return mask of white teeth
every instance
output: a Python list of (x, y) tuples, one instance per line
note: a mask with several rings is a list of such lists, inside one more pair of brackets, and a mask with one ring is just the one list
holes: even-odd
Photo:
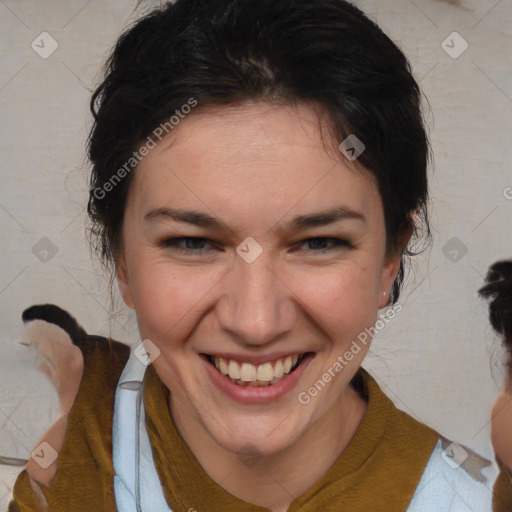
[(290, 373), (292, 367), (296, 365), (300, 355), (294, 354), (277, 360), (273, 362), (267, 362), (258, 366), (248, 363), (239, 363), (234, 360), (227, 360), (221, 357), (215, 357), (214, 362), (216, 367), (222, 374), (227, 376), (239, 385), (262, 386), (274, 384), (280, 380), (284, 375)]
[(218, 369), (225, 375), (229, 374), (228, 373), (228, 368), (226, 360), (222, 358), (215, 358), (215, 363)]
[(247, 363), (243, 363), (241, 366), (240, 374), (240, 378), (241, 380), (246, 382), (255, 381), (256, 379), (257, 374), (257, 370), (255, 366), (251, 364)]
[(240, 379), (240, 368), (237, 362), (233, 360), (232, 359), (229, 363), (228, 370), (229, 377), (232, 379)]
[(257, 380), (260, 381), (264, 381), (268, 382), (272, 380), (274, 378), (274, 374), (272, 366), (273, 365), (269, 362), (266, 363), (262, 365), (259, 365), (257, 373)]
[(278, 360), (275, 365), (274, 370), (274, 377), (277, 378), (281, 378), (284, 374), (284, 370), (282, 360)]

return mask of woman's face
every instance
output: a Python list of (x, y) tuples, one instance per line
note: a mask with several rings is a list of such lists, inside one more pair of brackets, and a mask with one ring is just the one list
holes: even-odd
[[(275, 453), (291, 445), (349, 392), (347, 387), (369, 348), (361, 342), (349, 362), (345, 357), (341, 370), (335, 365), (365, 329), (374, 325), (379, 307), (385, 307), (398, 268), (399, 255), (386, 258), (384, 212), (378, 189), (368, 172), (345, 160), (325, 129), (325, 146), (320, 131), (320, 118), (312, 105), (274, 106), (263, 103), (247, 103), (241, 106), (192, 113), (180, 122), (137, 166), (128, 196), (123, 227), (124, 254), (118, 262), (118, 276), (124, 301), (136, 311), (141, 337), (152, 341), (161, 351), (153, 366), (171, 392), (170, 406), (173, 417), (193, 421), (222, 447), (235, 452), (250, 443), (263, 454)], [(327, 372), (332, 378), (316, 393), (307, 391)], [(292, 361), (299, 367), (283, 375)]]

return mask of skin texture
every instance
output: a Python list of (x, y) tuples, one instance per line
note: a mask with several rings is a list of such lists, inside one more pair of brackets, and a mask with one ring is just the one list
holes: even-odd
[(511, 431), (512, 419), (512, 386), (509, 384), (498, 396), (494, 402), (491, 414), (491, 438), (494, 449), (497, 455), (512, 472), (512, 435)]
[[(157, 373), (171, 392), (169, 409), (178, 430), (208, 475), (234, 495), (277, 512), (283, 511), (327, 471), (349, 443), (364, 416), (367, 405), (348, 384), (364, 360), (369, 344), (307, 405), (300, 404), (296, 396), (309, 388), (350, 346), (360, 332), (376, 323), (378, 309), (385, 306), (398, 269), (400, 254), (386, 255), (384, 215), (381, 197), (370, 173), (343, 158), (319, 108), (312, 105), (278, 106), (259, 102), (194, 112), (179, 123), (138, 165), (129, 190), (122, 232), (123, 248), (117, 262), (118, 283), (125, 303), (135, 310), (142, 339), (149, 339), (162, 351), (153, 363)], [(316, 352), (295, 389), (272, 403), (244, 405), (226, 397), (211, 384), (201, 353), (221, 352), (256, 355), (280, 351), (291, 353)], [(285, 226), (294, 216), (317, 212), (341, 205), (362, 213), (366, 221), (347, 219), (328, 226), (292, 231)], [(175, 221), (162, 215), (148, 219), (144, 216), (158, 208), (182, 208), (197, 210), (221, 219), (230, 229), (223, 231)], [(264, 251), (253, 263), (247, 263), (235, 251), (246, 237), (253, 237)], [(244, 465), (237, 453), (250, 442), (262, 459), (250, 468)], [(189, 255), (163, 243), (171, 237), (202, 237), (209, 241), (192, 243), (178, 242), (178, 248), (189, 248)], [(350, 241), (350, 247), (325, 243), (303, 242), (315, 237), (334, 237)]]

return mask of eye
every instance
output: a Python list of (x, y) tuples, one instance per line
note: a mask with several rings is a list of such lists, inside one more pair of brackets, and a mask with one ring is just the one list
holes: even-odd
[[(300, 244), (308, 244), (313, 247), (312, 252), (320, 253), (334, 250), (343, 247), (347, 248), (351, 248), (353, 246), (347, 241), (342, 239), (331, 237), (317, 237), (313, 238), (306, 239), (300, 242)], [(330, 247), (325, 246), (327, 242), (331, 243)]]
[[(166, 239), (162, 243), (162, 245), (167, 248), (171, 248), (178, 252), (189, 254), (202, 254), (209, 251), (204, 249), (204, 245), (208, 243), (214, 243), (209, 240), (205, 238), (195, 237), (177, 237), (175, 238)], [(185, 247), (183, 247), (183, 242), (185, 242)]]
[[(181, 253), (199, 255), (214, 250), (213, 246), (214, 242), (205, 238), (197, 237), (177, 237), (164, 240), (161, 245), (165, 247)], [(323, 253), (344, 247), (345, 248), (350, 248), (353, 246), (346, 240), (333, 237), (317, 237), (306, 239), (301, 241), (298, 245), (309, 244), (308, 251), (315, 253)], [(209, 244), (211, 247), (207, 248)]]

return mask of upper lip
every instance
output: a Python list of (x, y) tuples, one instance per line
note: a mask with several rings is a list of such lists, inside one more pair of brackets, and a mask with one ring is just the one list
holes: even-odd
[(202, 354), (215, 358), (218, 357), (228, 360), (234, 360), (239, 362), (252, 364), (256, 366), (262, 364), (295, 355), (302, 355), (313, 351), (301, 350), (296, 350), (292, 351), (283, 351), (257, 355), (251, 354), (240, 354), (229, 352), (220, 352), (210, 353), (203, 352)]

